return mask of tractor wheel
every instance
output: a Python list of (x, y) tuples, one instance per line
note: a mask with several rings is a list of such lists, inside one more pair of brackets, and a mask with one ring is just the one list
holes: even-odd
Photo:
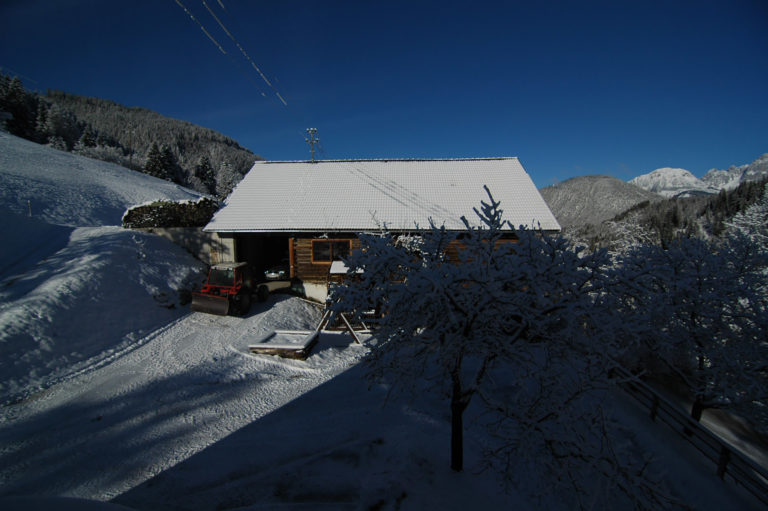
[(247, 292), (241, 295), (239, 306), (238, 314), (243, 316), (246, 315), (250, 307), (250, 296)]
[(262, 285), (258, 287), (257, 292), (257, 298), (259, 302), (265, 302), (268, 298), (269, 294), (269, 290), (267, 286), (263, 285)]

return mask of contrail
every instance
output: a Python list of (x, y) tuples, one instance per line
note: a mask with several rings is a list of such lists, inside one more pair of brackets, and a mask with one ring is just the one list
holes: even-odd
[(180, 0), (175, 0), (177, 4), (181, 7), (194, 22), (196, 22), (201, 29), (208, 37), (218, 48), (223, 54), (227, 55), (226, 51), (223, 48), (204, 27), (201, 22), (197, 20), (189, 10), (184, 6)]

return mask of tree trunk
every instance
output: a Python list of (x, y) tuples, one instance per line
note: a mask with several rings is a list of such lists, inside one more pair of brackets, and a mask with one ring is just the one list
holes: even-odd
[(461, 380), (457, 370), (452, 375), (451, 421), (451, 469), (458, 472), (463, 471), (463, 414), (468, 404), (468, 400), (462, 394), (462, 389)]
[(463, 471), (463, 415), (464, 407), (461, 402), (457, 402), (452, 398), (451, 409), (451, 469), (458, 472)]
[[(705, 407), (703, 403), (697, 397), (693, 403), (690, 416), (697, 422), (701, 421), (702, 414)], [(687, 425), (684, 429), (684, 433), (688, 436), (692, 436), (693, 432)]]

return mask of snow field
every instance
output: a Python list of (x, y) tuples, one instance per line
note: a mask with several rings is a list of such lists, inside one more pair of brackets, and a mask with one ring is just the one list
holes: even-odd
[(0, 371), (3, 375), (0, 385), (0, 403), (13, 401), (31, 390), (43, 388), (83, 365), (93, 364), (97, 359), (112, 350), (119, 350), (182, 314), (177, 290), (198, 285), (203, 266), (182, 250), (154, 236), (124, 230), (118, 227), (81, 227), (72, 231), (65, 247), (49, 255), (27, 270), (6, 281), (0, 292)]
[(301, 300), (273, 297), (266, 305), (260, 304), (253, 315), (246, 318), (221, 317), (195, 313), (189, 314), (100, 367), (80, 374), (59, 383), (37, 398), (4, 409), (6, 419), (0, 428), (0, 480), (7, 494), (41, 494), (108, 500), (182, 461), (240, 428), (312, 389), (355, 363), (364, 349), (319, 344), (307, 362), (252, 355), (247, 351), (248, 331), (260, 336), (278, 324), (292, 324), (297, 328), (312, 328), (321, 317), (318, 308)]
[(198, 286), (203, 265), (177, 247), (153, 236), (118, 228), (123, 212), (134, 203), (158, 199), (181, 200), (198, 198), (199, 194), (125, 168), (49, 148), (0, 132), (0, 231), (4, 244), (0, 258), (0, 404), (14, 402), (125, 350), (139, 339), (180, 316), (179, 290)]
[(94, 160), (30, 142), (0, 131), (0, 204), (20, 215), (28, 215), (31, 206), (32, 216), (50, 224), (72, 226), (120, 225), (122, 216), (128, 207), (157, 200), (197, 200), (200, 194), (170, 182), (165, 181), (109, 163)]

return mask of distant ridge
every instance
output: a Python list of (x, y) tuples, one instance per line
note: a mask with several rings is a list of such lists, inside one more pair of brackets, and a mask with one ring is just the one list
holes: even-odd
[(683, 197), (687, 197), (704, 194), (714, 194), (719, 192), (718, 188), (707, 184), (687, 170), (679, 168), (671, 168), (667, 167), (654, 170), (650, 173), (636, 177), (629, 182), (643, 189), (663, 196), (666, 198)]
[(634, 185), (610, 176), (600, 175), (590, 175), (572, 178), (560, 183), (540, 189), (540, 193), (563, 228), (576, 227), (588, 224), (596, 224), (614, 217), (641, 202), (659, 200), (663, 199), (660, 195), (642, 189)]
[(629, 182), (644, 189), (661, 195), (667, 198), (680, 198), (716, 194), (723, 190), (728, 191), (735, 189), (742, 183), (750, 181), (757, 181), (768, 177), (768, 152), (749, 164), (730, 167), (726, 170), (711, 169), (700, 179), (687, 170), (679, 168), (661, 168), (635, 178)]

